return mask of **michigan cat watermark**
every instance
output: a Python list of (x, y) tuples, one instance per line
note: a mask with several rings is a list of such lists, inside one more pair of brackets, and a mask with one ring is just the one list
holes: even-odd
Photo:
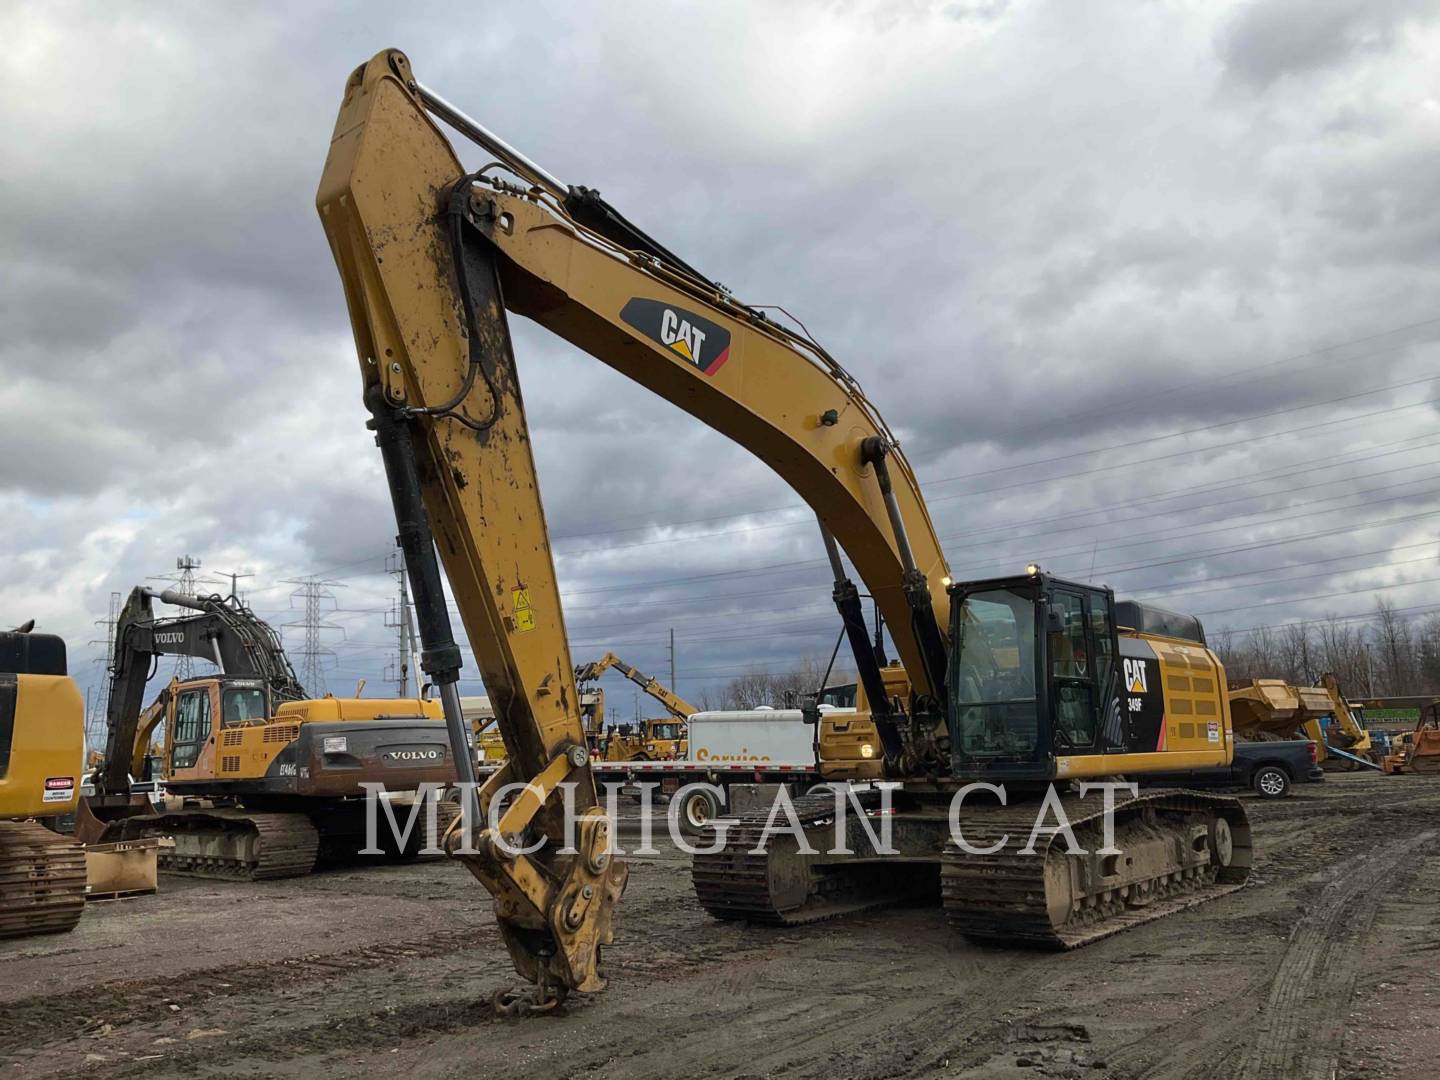
[[(546, 793), (539, 785), (515, 782), (496, 789), (481, 812), (477, 796), (483, 785), (424, 784), (417, 792), (390, 793), (381, 782), (364, 782), (367, 803), (365, 856), (391, 850), (413, 851), (415, 838), (424, 837), (421, 855), (475, 854), (479, 837), (485, 835), (488, 847), (512, 858), (537, 853), (551, 841), (544, 835), (504, 830), (505, 813), (519, 797), (543, 799)], [(691, 783), (658, 800), (660, 784), (606, 782), (597, 795), (609, 820), (608, 853), (616, 856), (660, 854), (655, 844), (657, 828), (673, 848), (690, 855), (714, 854), (724, 849), (738, 818), (724, 816), (729, 794), (721, 785)], [(852, 855), (852, 843), (862, 841), (868, 855), (900, 855), (894, 843), (895, 798), (904, 788), (898, 781), (862, 785), (837, 785), (823, 790), (831, 801), (817, 809), (816, 795), (805, 796), (803, 811), (784, 785), (776, 786), (750, 854), (764, 854), (776, 838), (788, 837), (800, 855)], [(1090, 852), (1080, 844), (1061, 794), (1052, 783), (1036, 801), (1028, 788), (1023, 806), (1034, 811), (1021, 855), (1043, 854), (1053, 837), (1063, 840), (1066, 855), (1116, 855), (1114, 820), (1117, 793), (1138, 797), (1138, 787), (1133, 781), (1080, 781), (1076, 787), (1081, 800), (1098, 793), (1102, 799), (1101, 846)], [(1009, 831), (980, 845), (966, 836), (966, 806), (972, 798), (992, 806), (1010, 807), (1010, 794), (1004, 785), (973, 781), (956, 790), (948, 805), (948, 835), (958, 849), (971, 856), (995, 855), (1010, 846)], [(567, 781), (558, 785), (564, 842), (558, 854), (574, 854), (577, 821), (590, 804), (581, 802), (581, 785)], [(683, 810), (698, 793), (706, 796), (723, 813), (701, 828), (686, 820)], [(621, 817), (621, 802), (638, 799), (637, 811)], [(622, 819), (638, 838), (619, 843)], [(388, 830), (394, 849), (381, 846), (382, 829)], [(757, 822), (758, 807), (747, 810), (747, 820)], [(441, 806), (451, 807), (441, 819)], [(814, 844), (829, 841), (823, 850)]]

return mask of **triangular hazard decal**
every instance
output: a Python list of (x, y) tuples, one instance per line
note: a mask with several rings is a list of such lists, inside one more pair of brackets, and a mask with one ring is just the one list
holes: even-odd
[(695, 361), (687, 342), (682, 337), (669, 346), (693, 363)]

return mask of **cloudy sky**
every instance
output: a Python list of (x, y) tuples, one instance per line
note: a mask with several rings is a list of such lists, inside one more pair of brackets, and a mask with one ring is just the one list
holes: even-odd
[[(1030, 561), (1201, 615), (1212, 630), (1370, 611), (1377, 594), (1418, 613), (1440, 606), (1440, 437), (1434, 404), (1440, 354), (1440, 11), (1420, 0), (1052, 3), (1017, 0), (683, 4), (371, 5), (94, 4), (3, 0), (0, 184), (0, 624), (32, 618), (70, 640), (76, 676), (94, 683), (108, 599), (194, 555), (208, 572), (238, 569), (251, 604), (277, 624), (298, 621), (288, 580), (316, 574), (334, 583), (326, 685), (342, 693), (364, 676), (375, 689), (394, 655), (386, 558), (394, 529), (377, 455), (366, 433), (344, 301), (312, 201), (344, 79), (386, 45), (406, 49), (419, 76), (568, 182), (593, 186), (673, 249), (751, 302), (785, 304), (861, 380), (917, 466), (956, 578), (1010, 572)], [(571, 347), (517, 320), (516, 343), (577, 661), (613, 649), (663, 675), (674, 628), (682, 694), (698, 699), (745, 669), (781, 670), (803, 656), (828, 656), (837, 630), (814, 520), (747, 454)]]

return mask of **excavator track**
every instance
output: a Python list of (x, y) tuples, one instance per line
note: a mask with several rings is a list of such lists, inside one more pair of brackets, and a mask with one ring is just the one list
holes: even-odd
[[(800, 854), (792, 837), (772, 833), (764, 852), (757, 852), (769, 817), (768, 809), (746, 813), (726, 829), (724, 846), (717, 853), (694, 855), (691, 880), (701, 905), (715, 918), (785, 926), (798, 925), (901, 903), (927, 890), (925, 867), (912, 864), (816, 864)], [(828, 793), (803, 796), (792, 801), (800, 824), (811, 838), (811, 847), (821, 851), (833, 843), (834, 796)]]
[[(1025, 854), (1039, 804), (967, 809), (961, 824), (965, 840), (974, 849), (997, 848), (993, 854), (975, 855), (948, 842), (942, 860), (942, 897), (948, 923), (972, 940), (1055, 949), (1070, 949), (1240, 889), (1248, 878), (1252, 857), (1250, 827), (1243, 805), (1236, 799), (1184, 791), (1162, 791), (1115, 802), (1114, 843), (1122, 855), (1068, 855), (1063, 834), (1036, 837), (1034, 853)], [(1065, 794), (1060, 800), (1080, 848), (1097, 854), (1104, 845), (1102, 801)]]
[(265, 880), (306, 875), (314, 869), (319, 845), (319, 833), (307, 815), (298, 813), (253, 813), (233, 808), (174, 812), (126, 821), (126, 835), (173, 836), (174, 848), (161, 848), (160, 867), (165, 871), (207, 878)]
[(86, 866), (83, 846), (34, 822), (0, 822), (0, 938), (67, 932), (75, 927), (84, 909), (86, 892)]
[[(940, 863), (941, 895), (948, 923), (969, 938), (1006, 945), (1070, 949), (1242, 888), (1253, 857), (1248, 819), (1239, 800), (1196, 793), (1170, 791), (1116, 799), (1113, 836), (1121, 854), (1104, 856), (1104, 805), (1099, 796), (1061, 795), (1060, 804), (1085, 855), (1068, 856), (1063, 834), (1037, 836), (1034, 854), (1022, 854), (1041, 808), (1039, 800), (1004, 807), (965, 806), (960, 823), (963, 836), (971, 848), (996, 848), (992, 855), (967, 854), (951, 840), (936, 841), (931, 859), (831, 859), (800, 855), (794, 837), (775, 832), (758, 852), (769, 814), (767, 809), (746, 814), (728, 828), (722, 850), (693, 858), (692, 879), (700, 904), (714, 917), (787, 927), (896, 904), (933, 892), (933, 865)], [(797, 816), (812, 848), (822, 852), (833, 843), (834, 798), (827, 793), (793, 800)], [(852, 820), (846, 846), (860, 852), (866, 845)], [(942, 823), (935, 836), (949, 834)]]

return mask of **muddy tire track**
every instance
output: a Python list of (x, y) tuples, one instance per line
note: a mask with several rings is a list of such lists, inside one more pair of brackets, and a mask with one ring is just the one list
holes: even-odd
[(1255, 1045), (1237, 1074), (1249, 1080), (1301, 1078), (1305, 1080), (1330, 1080), (1335, 1074), (1343, 1033), (1340, 1020), (1347, 1010), (1356, 977), (1355, 947), (1372, 925), (1385, 888), (1405, 872), (1405, 855), (1412, 845), (1424, 845), (1437, 835), (1433, 830), (1394, 840), (1349, 863), (1323, 890), (1317, 902), (1299, 919), (1274, 978)]

